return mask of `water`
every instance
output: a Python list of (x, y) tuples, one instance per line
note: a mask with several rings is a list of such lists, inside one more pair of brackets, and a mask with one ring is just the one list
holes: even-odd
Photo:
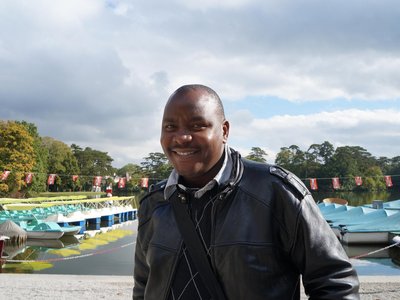
[(39, 245), (37, 241), (34, 246), (31, 240), (21, 246), (13, 249), (7, 248), (5, 250), (13, 259), (5, 263), (0, 270), (4, 273), (72, 274), (79, 275), (123, 275), (132, 276), (133, 270), (134, 247), (136, 236), (137, 221), (130, 221), (121, 224), (114, 230), (96, 235), (90, 238), (79, 240), (73, 237), (62, 237), (60, 240), (62, 244), (52, 241), (51, 242), (41, 241), (44, 245)]
[[(31, 240), (26, 244), (19, 247), (6, 248), (6, 252), (15, 260), (20, 262), (7, 262), (1, 267), (0, 272), (7, 273), (67, 274), (84, 275), (110, 275), (133, 276), (134, 254), (137, 221), (130, 221), (119, 225), (114, 231), (99, 234), (94, 237), (83, 240), (78, 240), (71, 237), (62, 237), (61, 245), (54, 241), (52, 245), (47, 244), (39, 245), (37, 241), (34, 245)], [(393, 247), (379, 251), (387, 245), (348, 246), (344, 245), (344, 248), (348, 254), (359, 275), (391, 275), (400, 276), (400, 247)], [(364, 199), (359, 194), (356, 199), (362, 199), (356, 201), (369, 201), (370, 195)], [(399, 199), (400, 195), (392, 194), (388, 199), (392, 200)], [(374, 253), (360, 259), (356, 258), (372, 252)], [(342, 197), (351, 201), (355, 198)], [(336, 195), (329, 195), (329, 197), (339, 197)], [(319, 194), (320, 198), (327, 196)], [(381, 198), (373, 198), (387, 200)]]

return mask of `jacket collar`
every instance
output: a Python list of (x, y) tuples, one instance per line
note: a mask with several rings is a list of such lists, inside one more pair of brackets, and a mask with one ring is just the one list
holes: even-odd
[[(232, 181), (232, 177), (236, 177), (237, 171), (237, 160), (241, 157), (239, 153), (225, 145), (225, 155), (224, 162), (221, 168), (215, 177), (208, 183), (203, 187), (194, 192), (194, 196), (197, 198), (201, 198), (202, 195), (213, 188), (217, 185), (220, 187), (224, 187), (228, 185)], [(179, 180), (179, 175), (174, 168), (168, 179), (164, 192), (164, 197), (166, 200), (170, 198), (172, 194), (176, 191)]]

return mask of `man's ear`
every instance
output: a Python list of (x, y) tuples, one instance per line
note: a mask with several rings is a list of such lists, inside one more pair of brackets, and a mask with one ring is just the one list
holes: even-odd
[(223, 141), (225, 143), (227, 143), (228, 138), (229, 134), (230, 125), (228, 121), (226, 120), (224, 120), (222, 124)]

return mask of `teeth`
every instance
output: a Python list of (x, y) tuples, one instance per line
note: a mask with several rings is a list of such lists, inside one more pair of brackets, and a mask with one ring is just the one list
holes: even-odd
[(183, 156), (187, 156), (193, 154), (194, 152), (195, 151), (187, 152), (177, 152), (179, 151), (175, 152), (179, 155)]

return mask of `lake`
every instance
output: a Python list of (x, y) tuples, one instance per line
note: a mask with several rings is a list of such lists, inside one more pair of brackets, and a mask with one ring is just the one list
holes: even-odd
[[(80, 240), (72, 237), (63, 237), (60, 243), (49, 244), (30, 241), (20, 247), (6, 248), (6, 252), (12, 257), (12, 262), (5, 263), (0, 270), (4, 273), (32, 273), (55, 274), (98, 275), (122, 275), (131, 276), (133, 272), (133, 263), (137, 222), (132, 220), (115, 226), (113, 230)], [(386, 246), (343, 246), (360, 275), (395, 275), (400, 276), (400, 247), (394, 247), (378, 251)], [(373, 198), (370, 202), (371, 196), (359, 195), (355, 198), (345, 197), (350, 203), (364, 201), (369, 204), (372, 200), (383, 198)], [(389, 200), (400, 199), (398, 194), (391, 194)], [(371, 252), (375, 253), (360, 259), (355, 258)], [(318, 194), (316, 200), (327, 195)], [(334, 193), (328, 197), (338, 197)], [(398, 262), (398, 266), (394, 261)]]

